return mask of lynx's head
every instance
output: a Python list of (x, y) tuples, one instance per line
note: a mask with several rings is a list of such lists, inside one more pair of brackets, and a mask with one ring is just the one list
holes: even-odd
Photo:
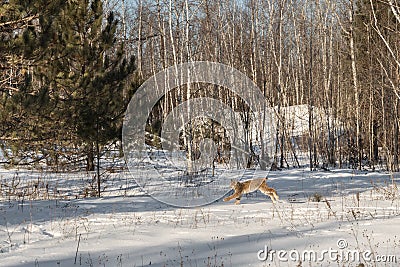
[(230, 187), (233, 189), (237, 188), (238, 187), (240, 183), (235, 179), (231, 179)]

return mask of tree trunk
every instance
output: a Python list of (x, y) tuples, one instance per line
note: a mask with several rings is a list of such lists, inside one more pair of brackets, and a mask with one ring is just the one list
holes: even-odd
[(350, 47), (351, 65), (353, 84), (355, 104), (356, 116), (356, 148), (358, 156), (358, 169), (361, 169), (362, 159), (361, 137), (360, 128), (360, 112), (359, 97), (358, 80), (357, 73), (356, 56), (354, 35), (354, 24), (353, 26), (354, 20), (354, 1), (352, 0), (351, 3), (351, 8), (349, 9), (350, 29)]
[(87, 145), (86, 151), (87, 149), (86, 167), (86, 171), (94, 171), (95, 169), (94, 159), (94, 155), (93, 146), (91, 145)]
[[(313, 65), (313, 44), (312, 40), (313, 36), (311, 34), (310, 39), (310, 53), (309, 74), (309, 97), (308, 102), (309, 100), (308, 111), (309, 118), (308, 122), (309, 140), (309, 149), (310, 171), (313, 171), (314, 166), (313, 155), (313, 151), (315, 152), (313, 148), (314, 147), (313, 124), (313, 104), (314, 106), (313, 99), (313, 69), (312, 71)], [(313, 13), (312, 15), (312, 19), (313, 17)]]
[(398, 145), (399, 139), (399, 123), (398, 116), (399, 100), (396, 98), (395, 110), (394, 115), (394, 125), (393, 144), (393, 164), (392, 171), (398, 172), (399, 170), (399, 160), (398, 156), (399, 150), (399, 143)]

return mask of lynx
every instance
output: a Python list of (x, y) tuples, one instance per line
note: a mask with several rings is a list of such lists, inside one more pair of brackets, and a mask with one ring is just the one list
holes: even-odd
[(258, 179), (254, 179), (243, 182), (239, 182), (236, 180), (231, 180), (231, 184), (230, 185), (232, 189), (234, 189), (235, 192), (231, 195), (223, 199), (223, 201), (229, 201), (233, 199), (234, 198), (236, 198), (235, 204), (237, 205), (240, 204), (240, 201), (242, 194), (253, 192), (257, 190), (259, 190), (264, 194), (270, 197), (273, 203), (279, 199), (279, 197), (276, 192), (276, 190), (268, 186), (266, 183), (267, 178), (260, 178)]

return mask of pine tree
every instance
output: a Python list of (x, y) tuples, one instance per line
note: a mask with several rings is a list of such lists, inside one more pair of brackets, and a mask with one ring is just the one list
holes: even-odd
[(93, 157), (94, 151), (99, 156), (98, 146), (103, 145), (112, 140), (120, 137), (122, 117), (127, 102), (124, 96), (124, 88), (127, 79), (134, 70), (133, 58), (127, 59), (124, 54), (124, 44), (117, 41), (116, 34), (118, 23), (111, 12), (104, 21), (102, 1), (81, 1), (76, 4), (70, 4), (65, 12), (65, 16), (60, 20), (59, 31), (63, 33), (59, 42), (65, 42), (65, 56), (52, 66), (52, 75), (58, 83), (54, 86), (62, 87), (60, 98), (62, 98), (62, 116), (68, 118), (68, 123), (73, 129), (78, 139), (79, 144), (84, 144), (84, 150), (88, 159), (87, 170), (94, 170)]
[[(15, 82), (15, 90), (8, 95), (7, 101), (3, 101), (6, 112), (0, 116), (2, 121), (0, 129), (4, 131), (10, 123), (10, 118), (17, 115), (18, 127), (8, 131), (5, 146), (14, 148), (13, 155), (30, 152), (29, 158), (36, 154), (38, 160), (45, 157), (48, 162), (58, 165), (60, 157), (70, 160), (78, 159), (85, 155), (87, 159), (87, 170), (92, 172), (95, 168), (94, 158), (97, 158), (97, 180), (100, 181), (99, 159), (104, 145), (121, 139), (122, 118), (129, 99), (132, 84), (128, 82), (135, 70), (134, 59), (126, 56), (123, 40), (117, 38), (119, 24), (113, 13), (104, 14), (102, 0), (80, 0), (78, 1), (60, 1), (59, 5), (52, 5), (45, 1), (35, 4), (38, 12), (26, 11), (21, 13), (36, 14), (31, 26), (16, 34), (15, 38), (10, 37), (15, 30), (10, 30), (7, 44), (9, 56), (23, 59), (22, 78)], [(22, 10), (27, 7), (16, 8), (14, 4), (10, 9)], [(2, 18), (1, 21), (10, 22), (12, 18)], [(98, 194), (100, 194), (100, 186), (98, 182)], [(28, 6), (28, 1), (22, 1)]]
[[(100, 196), (100, 159), (103, 145), (121, 138), (122, 118), (127, 102), (124, 93), (125, 82), (134, 69), (133, 59), (127, 59), (124, 55), (124, 43), (117, 44), (116, 32), (118, 22), (110, 12), (105, 23), (103, 19), (102, 1), (81, 1), (80, 7), (69, 9), (71, 20), (79, 22), (68, 34), (69, 44), (77, 43), (78, 45), (71, 47), (71, 55), (67, 64), (71, 71), (64, 73), (66, 79), (70, 85), (69, 90), (70, 95), (65, 103), (69, 106), (67, 117), (70, 117), (78, 138), (79, 144), (83, 144), (84, 152), (87, 156), (87, 170), (92, 171), (96, 164), (98, 192)], [(94, 158), (98, 160), (94, 165)], [(86, 8), (86, 12), (81, 12)]]
[(135, 67), (133, 58), (127, 58), (124, 53), (124, 43), (117, 39), (118, 22), (111, 11), (104, 19), (102, 0), (92, 1), (83, 0), (76, 2), (70, 1), (57, 20), (57, 35), (53, 42), (55, 44), (48, 54), (50, 58), (48, 67), (41, 73), (42, 77), (55, 93), (54, 97), (57, 101), (57, 110), (54, 115), (54, 120), (60, 123), (63, 127), (62, 134), (68, 134), (79, 153), (86, 155), (86, 171), (93, 171), (97, 165), (97, 194), (100, 195), (100, 159), (104, 145), (121, 139), (122, 118), (129, 99), (126, 95), (127, 80), (134, 71)]
[[(20, 0), (21, 1), (11, 0), (0, 5), (0, 41), (0, 75), (1, 79), (0, 88), (1, 99), (0, 120), (0, 136), (3, 140), (0, 144), (4, 147), (11, 148), (10, 158), (15, 159), (17, 154), (19, 159), (27, 158), (31, 162), (45, 157), (45, 153), (35, 153), (44, 141), (42, 137), (44, 123), (50, 106), (50, 101), (47, 87), (34, 87), (34, 69), (44, 64), (43, 56), (50, 43), (49, 36), (52, 36), (52, 17), (56, 16), (64, 6), (64, 1), (58, 1), (40, 0), (36, 1)], [(46, 134), (51, 129), (47, 127)]]

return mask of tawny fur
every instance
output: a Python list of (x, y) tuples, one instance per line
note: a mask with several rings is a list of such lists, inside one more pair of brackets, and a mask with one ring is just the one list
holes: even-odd
[(273, 203), (279, 199), (279, 197), (277, 194), (276, 190), (268, 186), (266, 183), (267, 178), (264, 178), (260, 179), (256, 179), (250, 180), (243, 182), (239, 182), (236, 180), (231, 180), (230, 188), (234, 189), (234, 193), (231, 195), (223, 199), (225, 201), (229, 201), (235, 198), (236, 200), (235, 205), (240, 204), (240, 200), (242, 195), (245, 194), (259, 190), (264, 194), (270, 197)]

